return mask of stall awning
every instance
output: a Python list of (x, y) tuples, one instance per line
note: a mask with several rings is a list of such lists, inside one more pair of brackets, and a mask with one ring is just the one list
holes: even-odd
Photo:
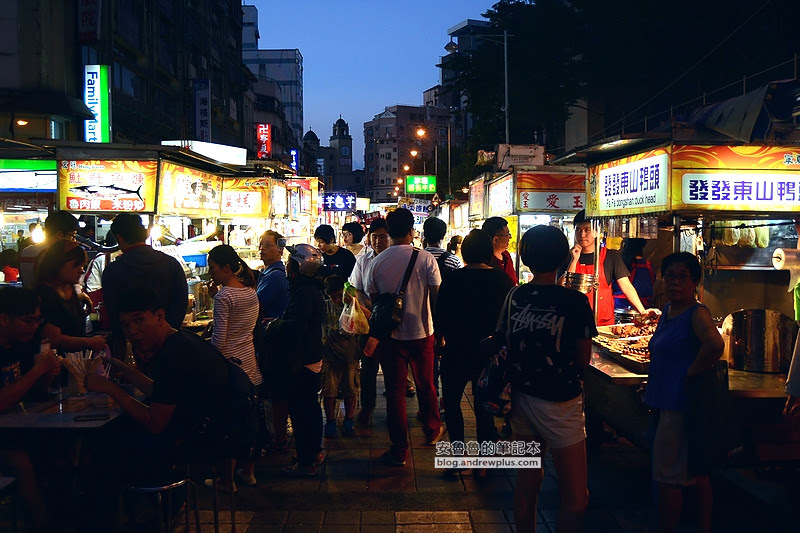
[(21, 114), (52, 115), (70, 117), (77, 120), (87, 120), (94, 119), (94, 116), (82, 100), (57, 91), (31, 91), (29, 92), (0, 96), (0, 111)]

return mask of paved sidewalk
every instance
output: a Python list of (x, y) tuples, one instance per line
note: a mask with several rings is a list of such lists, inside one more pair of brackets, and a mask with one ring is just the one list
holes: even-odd
[[(450, 479), (434, 468), (435, 448), (425, 446), (421, 423), (416, 420), (417, 398), (408, 399), (411, 455), (406, 467), (386, 467), (378, 458), (390, 446), (385, 416), (385, 398), (379, 394), (372, 428), (356, 427), (356, 436), (341, 437), (341, 412), (339, 418), (339, 438), (325, 440), (327, 461), (313, 478), (294, 479), (281, 476), (280, 469), (290, 463), (293, 450), (267, 454), (258, 461), (256, 471), (258, 482), (254, 487), (240, 486), (237, 496), (236, 530), (241, 533), (304, 532), (405, 532), (467, 532), (506, 533), (514, 531), (512, 507), (515, 471), (493, 469), (484, 480), (465, 472)], [(588, 457), (590, 501), (586, 517), (586, 531), (608, 533), (635, 533), (655, 531), (655, 511), (651, 494), (650, 466), (647, 455), (623, 439), (590, 452)], [(714, 480), (715, 494), (714, 530), (720, 532), (797, 531), (800, 518), (797, 502), (800, 495), (797, 470), (776, 470), (757, 474), (751, 469), (730, 470)], [(555, 532), (559, 503), (558, 484), (550, 457), (545, 459), (546, 476), (540, 498), (538, 532)], [(210, 489), (200, 487), (202, 532), (213, 532)], [(475, 439), (475, 424), (466, 394), (462, 402), (466, 427), (466, 440)], [(222, 494), (220, 519), (224, 533), (231, 530), (228, 497)], [(9, 531), (9, 505), (0, 507), (0, 531)], [(693, 531), (687, 518), (680, 532)], [(383, 391), (381, 375), (377, 390)], [(143, 531), (126, 528), (126, 532)]]
[[(308, 479), (289, 479), (280, 475), (280, 468), (290, 463), (292, 451), (268, 454), (258, 462), (256, 473), (258, 484), (254, 487), (239, 487), (238, 496), (237, 531), (258, 532), (449, 532), (464, 531), (503, 533), (515, 531), (512, 508), (515, 471), (493, 469), (484, 480), (465, 472), (449, 479), (434, 467), (435, 448), (425, 446), (421, 422), (416, 420), (417, 398), (407, 399), (411, 448), (410, 460), (405, 467), (386, 467), (378, 459), (390, 446), (385, 416), (385, 398), (379, 394), (372, 428), (356, 427), (356, 436), (341, 437), (341, 412), (338, 419), (339, 438), (324, 440), (328, 460), (316, 476)], [(655, 510), (651, 493), (649, 456), (622, 439), (605, 444), (588, 456), (590, 501), (586, 517), (586, 532), (647, 532), (656, 530)], [(787, 531), (786, 526), (799, 516), (789, 514), (796, 507), (773, 497), (769, 505), (758, 501), (723, 480), (715, 480), (715, 531)], [(550, 456), (545, 459), (545, 480), (540, 498), (538, 532), (555, 532), (559, 503), (558, 484)], [(469, 396), (465, 395), (462, 402), (466, 428), (465, 440), (475, 439), (475, 426)], [(797, 496), (798, 490), (772, 483), (773, 489)], [(222, 511), (220, 519), (230, 524), (230, 513)], [(692, 531), (688, 518), (680, 531)], [(206, 497), (203, 508), (211, 508)], [(382, 392), (382, 375), (377, 389)], [(213, 531), (209, 523), (203, 530)], [(203, 513), (210, 523), (210, 513)]]

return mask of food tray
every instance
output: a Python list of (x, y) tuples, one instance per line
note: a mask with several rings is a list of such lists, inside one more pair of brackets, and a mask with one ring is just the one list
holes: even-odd
[(604, 347), (600, 347), (602, 354), (618, 363), (625, 369), (638, 374), (648, 374), (650, 362), (641, 362), (619, 352), (612, 351)]
[(633, 325), (633, 323), (620, 323), (620, 324), (600, 326), (596, 327), (598, 334), (606, 337), (615, 338), (620, 337), (612, 332), (612, 328), (616, 326), (624, 326)]

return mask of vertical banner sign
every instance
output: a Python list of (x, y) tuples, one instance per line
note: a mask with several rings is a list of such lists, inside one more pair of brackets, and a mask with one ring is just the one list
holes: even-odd
[(258, 123), (257, 126), (257, 159), (266, 159), (270, 157), (272, 153), (271, 130), (271, 124)]
[(90, 44), (99, 40), (102, 0), (79, 0), (78, 5), (78, 26), (79, 42), (82, 44)]
[(299, 165), (299, 161), (298, 150), (294, 149), (293, 148), (290, 152), (290, 154), (292, 159), (291, 168), (296, 172), (298, 172)]
[(196, 134), (197, 140), (205, 142), (210, 142), (210, 128), (211, 96), (210, 83), (209, 79), (194, 79), (193, 84), (195, 97), (196, 125)]
[(105, 143), (110, 142), (111, 132), (110, 99), (108, 65), (84, 65), (84, 102), (94, 115), (94, 120), (85, 120), (85, 142)]

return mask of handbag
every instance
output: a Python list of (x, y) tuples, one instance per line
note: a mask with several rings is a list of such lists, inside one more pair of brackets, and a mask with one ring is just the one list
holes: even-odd
[(516, 288), (510, 292), (506, 302), (506, 330), (505, 337), (491, 336), (481, 341), (481, 347), (488, 356), (488, 363), (481, 373), (476, 385), (475, 396), (476, 402), (487, 412), (497, 417), (504, 417), (511, 412), (511, 368), (507, 348), (510, 342), (510, 313), (512, 296)]
[(396, 329), (402, 321), (403, 311), (403, 300), (406, 288), (419, 253), (419, 249), (414, 248), (407, 267), (400, 287), (398, 293), (382, 293), (372, 302), (372, 312), (369, 321), (369, 335), (380, 340), (388, 340), (391, 336), (392, 331)]
[(713, 368), (696, 376), (686, 377), (687, 407), (688, 472), (692, 476), (705, 475), (722, 466), (732, 457), (743, 450), (743, 439), (729, 395), (727, 362), (718, 361)]

